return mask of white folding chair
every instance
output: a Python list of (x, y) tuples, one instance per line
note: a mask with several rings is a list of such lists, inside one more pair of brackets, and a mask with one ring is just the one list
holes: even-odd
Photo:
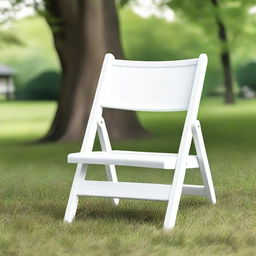
[[(118, 60), (112, 54), (106, 54), (103, 65), (82, 146), (80, 153), (68, 154), (68, 162), (77, 164), (76, 172), (74, 178), (65, 214), (64, 221), (72, 222), (75, 216), (78, 204), (79, 196), (87, 196), (108, 197), (112, 198), (114, 205), (118, 204), (120, 198), (168, 201), (167, 209), (164, 224), (164, 230), (174, 228), (181, 194), (190, 195), (206, 196), (211, 203), (217, 203), (210, 170), (199, 121), (197, 119), (198, 110), (201, 96), (207, 64), (207, 54), (201, 54), (198, 59), (192, 59), (176, 61), (165, 61), (153, 62)], [(178, 153), (176, 154), (112, 150), (104, 120), (102, 116), (103, 108), (107, 108), (140, 111), (187, 111), (186, 117)], [(175, 170), (172, 185), (162, 184), (118, 182), (116, 172), (115, 165), (132, 166)], [(105, 165), (108, 181), (93, 181), (85, 180), (87, 164), (98, 164)], [(187, 168), (200, 168), (202, 179), (204, 185), (190, 185), (184, 184), (185, 173)], [(92, 151), (96, 133), (98, 133), (102, 151)], [(193, 138), (196, 150), (196, 155), (188, 155)]]

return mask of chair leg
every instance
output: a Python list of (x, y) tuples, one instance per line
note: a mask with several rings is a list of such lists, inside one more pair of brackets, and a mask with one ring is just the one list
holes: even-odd
[(164, 228), (165, 230), (169, 230), (173, 228), (175, 226), (178, 208), (182, 192), (182, 189), (184, 181), (186, 170), (185, 164), (179, 166), (181, 166), (181, 167), (176, 169), (175, 171), (172, 185), (166, 213), (164, 223)]
[[(103, 118), (103, 116), (98, 123), (98, 133), (101, 146), (102, 150), (105, 151), (110, 151), (112, 150), (108, 134), (105, 122)], [(107, 177), (108, 180), (114, 182), (118, 182), (115, 165), (105, 165), (105, 166)], [(114, 205), (118, 205), (119, 203), (119, 199), (117, 198), (113, 198), (111, 199)]]
[(87, 167), (87, 165), (83, 164), (78, 164), (76, 170), (71, 189), (68, 202), (66, 209), (65, 215), (64, 217), (64, 221), (70, 223), (74, 220), (76, 213), (79, 200), (79, 198), (77, 194), (76, 193), (76, 188), (78, 184), (79, 181), (84, 179), (86, 175)]
[[(107, 177), (108, 180), (114, 182), (118, 182), (118, 179), (117, 178), (115, 165), (105, 165), (105, 166)], [(117, 206), (119, 203), (119, 198), (111, 198), (111, 199), (113, 203), (113, 204)]]
[(202, 133), (200, 122), (197, 120), (193, 126), (192, 128), (192, 132), (195, 146), (199, 163), (199, 166), (202, 178), (205, 188), (205, 192), (208, 199), (212, 204), (216, 204), (216, 197), (213, 183), (210, 168), (206, 151)]

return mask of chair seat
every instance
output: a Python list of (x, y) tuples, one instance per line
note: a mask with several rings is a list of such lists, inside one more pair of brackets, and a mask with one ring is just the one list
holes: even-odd
[[(113, 151), (106, 152), (98, 151), (73, 153), (68, 155), (68, 163), (73, 163), (96, 164), (100, 164), (107, 165), (111, 164), (114, 165), (131, 166), (152, 168), (169, 169), (175, 169), (176, 164), (177, 154), (165, 153), (142, 152), (134, 151), (129, 151), (111, 150)], [(197, 157), (193, 155), (189, 155), (187, 163), (187, 168), (199, 168)]]

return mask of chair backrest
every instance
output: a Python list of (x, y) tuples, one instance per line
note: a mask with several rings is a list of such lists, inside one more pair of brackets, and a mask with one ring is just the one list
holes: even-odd
[(96, 132), (97, 123), (102, 116), (103, 108), (108, 108), (141, 111), (188, 111), (186, 116), (181, 143), (183, 145), (183, 141), (187, 142), (186, 136), (191, 129), (191, 125), (196, 119), (200, 101), (207, 64), (207, 54), (201, 54), (198, 59), (194, 59), (175, 61), (160, 61), (154, 62), (136, 61), (116, 60), (112, 54), (106, 54), (100, 76), (90, 116), (88, 122), (82, 147), (84, 151), (92, 149)]
[(199, 59), (194, 59), (175, 61), (156, 61), (152, 62), (140, 61), (117, 60), (112, 57), (112, 62), (111, 60), (106, 69), (106, 77), (102, 82), (102, 86), (100, 94), (99, 104), (103, 107), (109, 108), (142, 111), (183, 111), (188, 109), (191, 94)]

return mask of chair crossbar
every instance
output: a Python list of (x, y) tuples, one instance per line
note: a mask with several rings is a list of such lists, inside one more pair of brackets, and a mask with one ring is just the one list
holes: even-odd
[[(140, 183), (119, 182), (103, 181), (91, 181), (85, 180), (79, 182), (76, 189), (76, 194), (79, 196), (85, 196), (106, 197), (115, 198), (136, 199), (149, 200), (164, 201), (168, 201), (171, 188), (171, 185), (162, 184)], [(190, 195), (205, 196), (205, 187), (200, 185), (189, 185), (183, 184), (182, 194), (186, 195)]]

